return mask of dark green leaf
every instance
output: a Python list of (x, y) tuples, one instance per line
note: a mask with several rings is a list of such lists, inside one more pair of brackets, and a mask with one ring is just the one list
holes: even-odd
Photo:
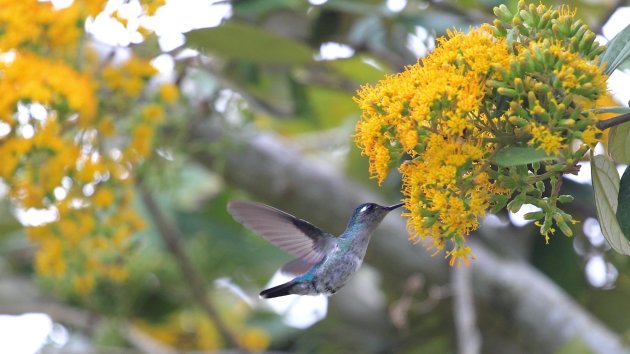
[(620, 32), (608, 43), (607, 48), (600, 58), (601, 63), (606, 63), (605, 72), (606, 74), (610, 74), (630, 56), (630, 25), (627, 26)]
[(297, 41), (268, 32), (260, 28), (234, 21), (229, 21), (217, 27), (199, 29), (191, 31), (186, 34), (186, 41), (189, 46), (229, 58), (261, 63), (303, 64), (312, 61), (313, 52), (310, 48)]
[(616, 213), (617, 220), (622, 231), (627, 239), (630, 239), (629, 234), (630, 236), (630, 168), (626, 168), (622, 176), (619, 187), (618, 202), (618, 207)]
[(603, 155), (599, 155), (595, 156), (591, 155), (591, 166), (592, 180), (599, 222), (603, 235), (613, 249), (619, 253), (626, 255), (630, 255), (630, 243), (623, 233), (617, 221), (616, 214), (618, 203), (619, 185), (620, 179), (614, 163), (611, 159)]
[(610, 129), (608, 140), (608, 150), (610, 155), (615, 162), (623, 164), (630, 164), (630, 122), (629, 122), (615, 126)]
[(541, 161), (552, 160), (556, 157), (547, 155), (545, 151), (531, 147), (517, 147), (509, 146), (501, 149), (494, 154), (494, 162), (499, 166), (506, 167), (522, 165)]

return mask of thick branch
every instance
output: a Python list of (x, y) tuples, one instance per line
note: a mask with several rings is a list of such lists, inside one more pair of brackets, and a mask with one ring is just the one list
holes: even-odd
[(145, 190), (141, 183), (142, 194), (142, 198), (165, 244), (176, 260), (181, 272), (184, 277), (194, 299), (216, 326), (224, 341), (231, 347), (237, 347), (238, 343), (235, 337), (225, 324), (214, 307), (207, 298), (207, 293), (205, 283), (187, 256), (180, 241), (183, 237), (180, 231), (171, 223), (166, 218), (162, 213), (157, 203), (151, 194)]
[(501, 259), (480, 245), (474, 245), (473, 249), (476, 259), (472, 264), (475, 293), (490, 303), (492, 308), (509, 313), (515, 319), (524, 338), (530, 338), (536, 341), (536, 347), (554, 352), (564, 344), (579, 337), (590, 349), (594, 353), (627, 353), (629, 349), (623, 347), (621, 339), (579, 305), (552, 281), (525, 262)]
[[(261, 133), (243, 134), (229, 133), (208, 123), (213, 120), (209, 120), (204, 124), (199, 124), (192, 127), (190, 135), (193, 143), (202, 143), (210, 146), (214, 142), (230, 142), (230, 150), (209, 149), (195, 154), (198, 161), (222, 174), (228, 183), (246, 190), (259, 200), (281, 208), (312, 221), (330, 231), (340, 233), (354, 207), (366, 201), (383, 202), (381, 197), (350, 181), (328, 164), (299, 154), (275, 135)], [(539, 341), (541, 350), (552, 352), (576, 337), (582, 338), (594, 353), (620, 353), (624, 351), (620, 338), (577, 304), (552, 282), (525, 262), (501, 260), (481, 245), (475, 245), (476, 260), (472, 268), (475, 282), (475, 295), (486, 302), (502, 304), (502, 314), (510, 318), (518, 328), (530, 334), (531, 342)], [(414, 247), (409, 243), (404, 220), (396, 215), (389, 215), (378, 229), (368, 253), (367, 261), (399, 279), (404, 279), (420, 270), (431, 281), (445, 283), (448, 279), (448, 268), (441, 257), (430, 257), (429, 252), (418, 246)]]

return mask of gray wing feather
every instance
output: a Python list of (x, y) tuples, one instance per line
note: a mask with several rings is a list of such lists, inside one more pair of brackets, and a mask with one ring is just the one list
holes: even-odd
[(279, 269), (285, 275), (297, 276), (301, 275), (307, 272), (314, 264), (307, 262), (299, 258), (289, 262)]
[(315, 226), (280, 210), (264, 204), (240, 201), (230, 201), (227, 208), (234, 219), (252, 231), (259, 234), (268, 241), (292, 255), (309, 263), (314, 264), (322, 260), (325, 254), (326, 248), (333, 237)]

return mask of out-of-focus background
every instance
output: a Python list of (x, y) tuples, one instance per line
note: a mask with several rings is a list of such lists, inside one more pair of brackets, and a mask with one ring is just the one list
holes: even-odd
[[(128, 278), (115, 284), (96, 282), (88, 296), (78, 284), (60, 289), (54, 281), (35, 275), (33, 264), (37, 247), (27, 239), (23, 226), (44, 224), (58, 217), (54, 209), (18, 208), (0, 182), (0, 315), (0, 353), (117, 353), (236, 352), (234, 348), (283, 353), (620, 353), (630, 348), (625, 342), (630, 334), (630, 259), (612, 252), (599, 232), (587, 163), (562, 186), (577, 199), (566, 207), (581, 220), (572, 237), (554, 236), (549, 244), (520, 215), (502, 214), (486, 218), (480, 230), (471, 237), (476, 258), (469, 268), (449, 268), (445, 259), (409, 242), (404, 220), (398, 212), (389, 215), (374, 237), (363, 267), (348, 286), (333, 297), (290, 297), (269, 301), (256, 296), (290, 257), (234, 222), (225, 209), (229, 199), (255, 200), (281, 208), (334, 234), (341, 233), (354, 208), (364, 202), (394, 203), (400, 199), (399, 177), (395, 170), (381, 187), (369, 178), (367, 163), (353, 143), (354, 126), (360, 113), (352, 98), (361, 84), (373, 84), (425, 56), (449, 28), (465, 29), (493, 20), (492, 8), (501, 1), (331, 0), (167, 1), (150, 16), (139, 15), (143, 8), (138, 1), (111, 0), (103, 12), (88, 19), (84, 27), (92, 47), (99, 56), (120, 60), (140, 52), (157, 70), (147, 85), (174, 84), (179, 92), (176, 103), (170, 103), (152, 152), (130, 172), (137, 176), (133, 206), (146, 226), (132, 235), (133, 247), (124, 255)], [(630, 4), (615, 0), (568, 2), (604, 43), (630, 23)], [(630, 76), (618, 70), (609, 80), (611, 92), (619, 104), (628, 105)], [(73, 1), (52, 1), (61, 10)], [(0, 143), (9, 132), (0, 124)], [(156, 35), (144, 36), (140, 28), (150, 28)], [(507, 1), (507, 7), (514, 10), (517, 1)], [(556, 7), (564, 2), (542, 2)]]

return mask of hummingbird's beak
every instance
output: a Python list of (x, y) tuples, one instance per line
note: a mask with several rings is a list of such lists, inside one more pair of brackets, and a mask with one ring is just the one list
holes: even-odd
[(386, 207), (384, 208), (390, 211), (394, 210), (404, 205), (404, 203), (399, 203), (397, 204), (396, 204), (389, 206)]

